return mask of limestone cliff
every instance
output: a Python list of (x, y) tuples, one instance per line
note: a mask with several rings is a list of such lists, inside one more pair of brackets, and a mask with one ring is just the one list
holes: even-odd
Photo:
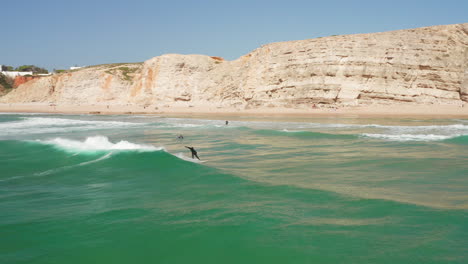
[(422, 104), (460, 104), (468, 101), (468, 23), (453, 25), (439, 26), (379, 33), (336, 36), (268, 44), (234, 61), (226, 61), (220, 58), (201, 55), (185, 55), (169, 54), (153, 58), (141, 64), (126, 64), (94, 66), (71, 72), (33, 80), (22, 85), (10, 93), (0, 98), (0, 102), (46, 102), (71, 105), (86, 104), (136, 104), (148, 106), (168, 105), (189, 107), (209, 104), (217, 107), (234, 106), (241, 108), (274, 107), (280, 106), (297, 108), (308, 107), (315, 102), (330, 105), (388, 104), (397, 103)]

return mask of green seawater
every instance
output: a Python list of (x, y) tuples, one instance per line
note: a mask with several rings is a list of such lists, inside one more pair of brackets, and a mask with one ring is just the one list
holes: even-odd
[[(0, 114), (0, 263), (311, 263), (468, 263), (468, 119), (422, 119), (311, 118), (307, 119), (229, 117), (230, 123), (202, 117), (178, 118), (149, 116), (51, 115), (47, 114)], [(192, 160), (189, 151), (184, 146), (194, 146), (202, 161)], [(177, 138), (182, 133), (184, 140)]]

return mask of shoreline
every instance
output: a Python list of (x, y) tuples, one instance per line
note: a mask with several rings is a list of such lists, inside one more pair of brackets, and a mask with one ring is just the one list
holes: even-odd
[(175, 116), (243, 116), (284, 117), (359, 117), (363, 118), (376, 117), (401, 117), (436, 118), (468, 118), (468, 106), (444, 105), (382, 105), (350, 106), (335, 108), (313, 108), (307, 109), (279, 108), (265, 108), (247, 109), (223, 108), (211, 106), (177, 107), (160, 107), (160, 108), (131, 105), (60, 105), (37, 103), (24, 103), (22, 104), (0, 104), (0, 112), (9, 113), (39, 113), (62, 114), (128, 115), (152, 115)]

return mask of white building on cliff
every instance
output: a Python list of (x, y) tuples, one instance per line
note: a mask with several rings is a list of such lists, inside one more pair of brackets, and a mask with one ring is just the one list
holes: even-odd
[(79, 69), (87, 66), (73, 66), (69, 68), (71, 69), (69, 70), (74, 70)]
[(8, 77), (13, 78), (19, 76), (32, 75), (33, 73), (32, 71), (28, 72), (11, 71), (5, 71), (3, 70), (4, 66), (2, 65), (0, 65), (0, 72), (4, 75)]

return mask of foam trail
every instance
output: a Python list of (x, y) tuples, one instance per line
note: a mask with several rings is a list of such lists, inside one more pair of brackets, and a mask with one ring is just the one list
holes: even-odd
[(61, 138), (57, 138), (49, 140), (43, 141), (39, 140), (36, 141), (45, 144), (53, 145), (55, 147), (69, 151), (87, 152), (106, 151), (154, 151), (163, 150), (163, 147), (156, 147), (151, 145), (137, 144), (133, 143), (123, 140), (116, 143), (110, 142), (108, 138), (104, 136), (95, 136), (87, 138), (83, 141)]
[(8, 178), (0, 180), (0, 182), (5, 182), (16, 179), (23, 178), (26, 176), (16, 176), (14, 177)]
[[(77, 167), (83, 166), (101, 161), (107, 159), (114, 153), (110, 152), (97, 159), (80, 163), (79, 164), (66, 166), (52, 169), (41, 172), (34, 173), (33, 176), (44, 176), (52, 174), (58, 172)], [(17, 176), (9, 178), (1, 180), (0, 181), (0, 182), (4, 182), (27, 177), (25, 176)]]
[(112, 152), (110, 152), (97, 159), (80, 163), (75, 165), (66, 166), (58, 168), (48, 170), (43, 172), (33, 174), (35, 175), (33, 176), (43, 176), (62, 171), (69, 169), (78, 167), (83, 166), (101, 161), (108, 158), (112, 155)]

